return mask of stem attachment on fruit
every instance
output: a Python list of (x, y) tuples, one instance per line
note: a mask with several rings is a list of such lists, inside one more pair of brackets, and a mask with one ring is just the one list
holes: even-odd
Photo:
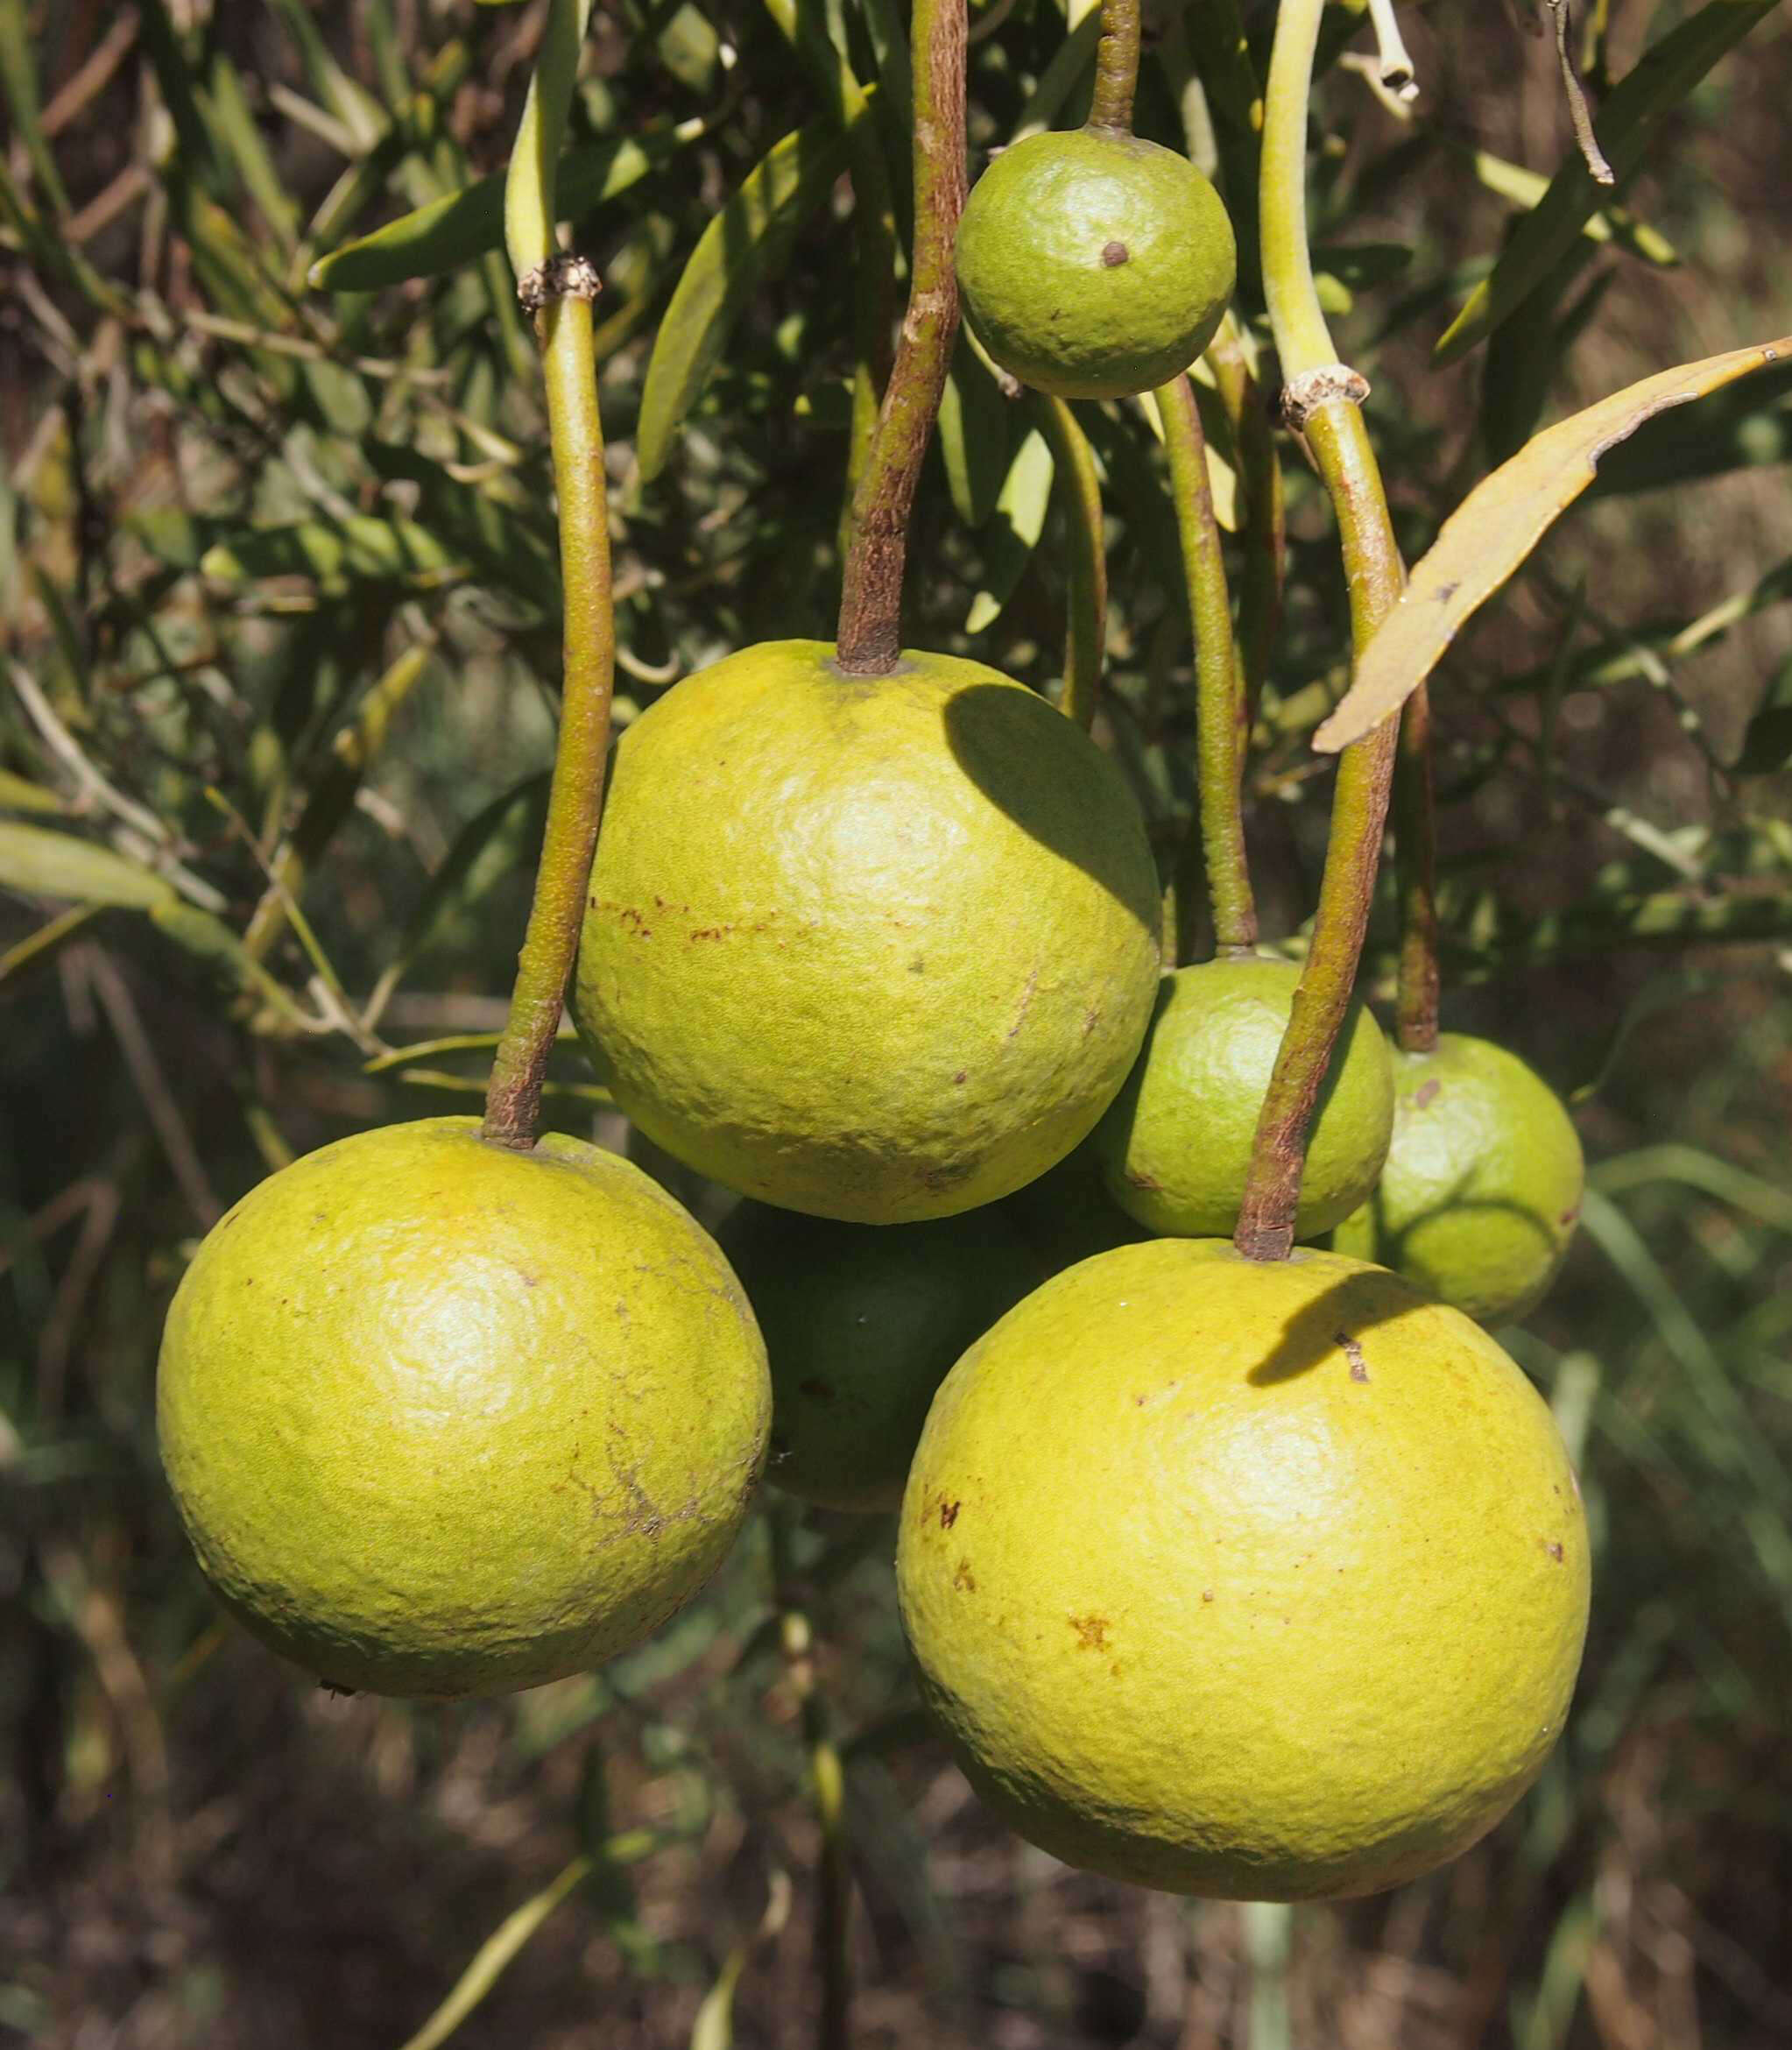
[(494, 1143), (526, 1152), (536, 1142), (544, 1078), (582, 920), (602, 799), (614, 667), (614, 639), (604, 449), (598, 403), (592, 311), (599, 280), (593, 266), (554, 247), (554, 173), (591, 0), (553, 0), (540, 59), (524, 114), (506, 189), (506, 238), (522, 303), (533, 312), (543, 361), (547, 414), (559, 511), (564, 601), (562, 705), (542, 852), (508, 1018), (489, 1081), (483, 1137)]
[(1208, 477), (1206, 444), (1195, 392), (1187, 374), (1180, 374), (1154, 394), (1162, 421), (1196, 647), (1197, 697), (1198, 828), (1202, 840), (1217, 951), (1221, 958), (1250, 952), (1257, 942), (1258, 924), (1248, 868), (1240, 799), (1244, 731), (1241, 683), (1221, 539)]
[(1140, 0), (1103, 0), (1101, 33), (1095, 60), (1095, 79), (1091, 108), (1086, 125), (1091, 129), (1112, 134), (1131, 135), (1140, 48)]
[(914, 230), (909, 300), (869, 459), (853, 503), (851, 544), (844, 569), (836, 663), (846, 675), (875, 676), (893, 673), (900, 659), (900, 609), (909, 518), (922, 463), (939, 407), (959, 322), (953, 245), (967, 192), (965, 140), (966, 0), (914, 0), (912, 22)]
[(1436, 1048), (1439, 1023), (1438, 924), (1436, 895), (1436, 828), (1428, 685), (1422, 682), (1407, 700), (1401, 713), (1393, 788), (1394, 836), (1401, 924), (1396, 1015), (1397, 1045), (1407, 1053), (1427, 1053)]
[[(1266, 97), (1261, 187), (1261, 233), (1266, 293), (1284, 379), (1297, 393), (1303, 437), (1332, 499), (1346, 571), (1354, 650), (1360, 652), (1398, 597), (1405, 578), (1380, 477), (1348, 371), (1343, 378), (1314, 283), (1306, 232), (1305, 156), (1311, 74), (1324, 0), (1281, 0)], [(1292, 1246), (1309, 1126), (1350, 1001), (1368, 918), (1388, 803), (1398, 725), (1389, 719), (1340, 755), (1324, 868), (1309, 956), (1259, 1121), (1235, 1241), (1240, 1254), (1263, 1262), (1286, 1257)]]

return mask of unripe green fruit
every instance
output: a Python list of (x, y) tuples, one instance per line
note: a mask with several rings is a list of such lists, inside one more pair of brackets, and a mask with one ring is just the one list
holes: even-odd
[(1069, 1863), (1139, 1884), (1219, 1898), (1288, 1900), (1359, 1896), (1403, 1883), (1455, 1856), (1496, 1823), (1534, 1778), (1561, 1732), (1582, 1649), (1589, 1595), (1589, 1545), (1578, 1488), (1548, 1407), (1507, 1355), (1472, 1322), (1379, 1268), (1299, 1247), (1288, 1260), (1256, 1265), (1224, 1243), (1158, 1240), (1084, 1261), (1027, 1297), (952, 1368), (931, 1408), (902, 1503), (896, 1573), (903, 1620), (927, 1700), (978, 1792), (1010, 1826)]
[(656, 1144), (716, 1181), (784, 1207), (863, 1223), (895, 1224), (952, 1214), (990, 1203), (1041, 1174), (1083, 1139), (1124, 1080), (1143, 1034), (1157, 981), (1158, 885), (1141, 814), (1118, 769), (1079, 728), (1033, 692), (978, 664), (937, 654), (907, 654), (897, 674), (869, 681), (839, 674), (827, 644), (790, 640), (749, 648), (680, 683), (624, 732), (617, 748), (576, 970), (573, 1011), (623, 1110)]
[(1444, 1033), (1432, 1052), (1394, 1056), (1396, 1107), (1392, 1141), (1379, 1181), (1364, 1209), (1339, 1226), (1335, 1246), (1378, 1260), (1480, 1322), (1496, 1323), (1520, 1318), (1543, 1297), (1564, 1259), (1577, 1223), (1584, 1189), (1584, 1161), (1577, 1134), (1559, 1099), (1520, 1058), (1492, 1042)]
[(774, 1394), (768, 1480), (806, 1502), (838, 1510), (886, 1511), (898, 1508), (913, 1453), (938, 1383), (966, 1348), (1044, 1277), (1037, 1257), (998, 1212), (985, 1209), (971, 1222), (948, 1219), (882, 1229), (818, 1219), (747, 1202), (722, 1226), (721, 1243), (748, 1294), (767, 1345)]
[[(1190, 1237), (1226, 1236), (1236, 1226), (1259, 1119), (1301, 975), (1295, 964), (1255, 957), (1188, 966), (1164, 979), (1157, 1010), (1134, 1072), (1097, 1129), (1093, 1141), (1113, 1200), (1155, 1233)], [(1387, 1044), (1369, 1011), (1351, 1004), (1310, 1128), (1295, 1235), (1308, 1238), (1339, 1222), (1368, 1196), (1386, 1156), (1393, 1116), (1393, 1079)]]
[(1187, 369), (1210, 341), (1232, 293), (1237, 251), (1230, 221), (1214, 187), (1184, 156), (1132, 136), (1087, 128), (1033, 135), (997, 155), (970, 194), (958, 231), (955, 254), (965, 319), (992, 359), (1026, 384), (1066, 398), (1118, 398), (1154, 388)]
[(765, 1351), (744, 1296), (713, 1241), (674, 1201), (628, 1162), (569, 1137), (548, 1134), (527, 1155), (485, 1143), (473, 1119), (445, 1118), (370, 1130), (305, 1156), (261, 1184), (226, 1214), (201, 1245), (170, 1308), (159, 1368), (158, 1428), (166, 1475), (201, 1567), (228, 1607), (265, 1643), (329, 1685), (385, 1694), (445, 1699), (523, 1688), (589, 1668), (646, 1636), (699, 1589), (733, 1544), (763, 1465), (771, 1405)]
[(1116, 1205), (1107, 1191), (1101, 1162), (1090, 1140), (1083, 1142), (1055, 1168), (1011, 1197), (1000, 1206), (1044, 1265), (1047, 1273), (1053, 1274), (1080, 1261), (1150, 1236), (1146, 1228)]

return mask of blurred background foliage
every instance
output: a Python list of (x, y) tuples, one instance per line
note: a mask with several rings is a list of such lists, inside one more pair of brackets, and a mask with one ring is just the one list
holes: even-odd
[[(418, 1710), (312, 1689), (221, 1622), (180, 1539), (152, 1427), (161, 1318), (185, 1256), (231, 1200), (293, 1153), (369, 1123), (477, 1106), (539, 834), (558, 661), (558, 573), (533, 350), (497, 248), (494, 189), (543, 20), (540, 0), (0, 0), (0, 2037), (118, 2049), (385, 2050), (412, 2039), (490, 1936), (469, 2046), (789, 2045), (816, 2011), (806, 1750), (822, 1719), (843, 1747), (864, 2045), (1770, 2050), (1792, 2039), (1792, 372), (1771, 372), (1663, 418), (1606, 463), (1600, 484), (1464, 637), (1433, 687), (1440, 728), (1449, 1023), (1511, 1043), (1572, 1099), (1594, 1163), (1581, 1241), (1560, 1286), (1511, 1344), (1549, 1393), (1580, 1460), (1597, 1542), (1594, 1626), (1574, 1720), (1541, 1785), (1507, 1825), (1435, 1878), (1345, 1909), (1287, 1916), (1130, 1892), (1068, 1871), (994, 1828), (920, 1721), (905, 1670), (883, 1522), (765, 1511), (710, 1594), (657, 1640), (601, 1673), (510, 1700)], [(585, 54), (567, 183), (577, 244), (601, 264), (603, 400), (611, 438), (623, 717), (693, 667), (755, 638), (829, 634), (859, 313), (850, 163), (906, 208), (905, 21), (891, 0), (620, 0), (601, 9)], [(1580, 178), (1543, 4), (1401, 11), (1423, 92), (1409, 107), (1373, 78), (1366, 15), (1333, 11), (1314, 132), (1314, 232), (1341, 348), (1372, 380), (1369, 413), (1409, 558), (1451, 505), (1538, 425), (1671, 363), (1792, 328), (1792, 201), (1781, 172), (1792, 25), (1781, 8), (1587, 0), (1574, 29), (1596, 111), (1648, 50), (1698, 46), (1627, 137), (1636, 169), (1520, 250), (1534, 288), (1469, 349), (1436, 344), (1552, 180)], [(1075, 559), (1053, 438), (1031, 400), (1005, 399), (965, 350), (917, 512), (908, 635), (1055, 687)], [(1260, 579), (1271, 464), (1286, 488), (1289, 578), (1247, 782), (1259, 895), (1272, 943), (1299, 953), (1323, 845), (1329, 773), (1305, 739), (1346, 678), (1342, 579), (1323, 498), (1255, 385), (1205, 391), (1236, 588)], [(1192, 662), (1163, 463), (1138, 406), (1090, 406), (1110, 572), (1107, 697), (1098, 729), (1135, 776), (1172, 877), (1192, 799)], [(1259, 347), (1249, 147), (1272, 7), (1225, 0), (1149, 8), (1140, 131), (1186, 148), (1221, 180), (1244, 230), (1243, 350)], [(981, 152), (1082, 117), (1094, 18), (1082, 0), (1000, 0), (972, 11), (972, 167)], [(572, 1050), (555, 1066), (550, 1114), (640, 1151)]]

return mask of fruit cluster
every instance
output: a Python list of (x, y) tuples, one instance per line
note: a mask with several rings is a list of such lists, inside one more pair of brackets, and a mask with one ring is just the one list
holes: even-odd
[[(1281, 1899), (1361, 1893), (1427, 1870), (1490, 1827), (1532, 1780), (1561, 1728), (1586, 1622), (1589, 1546), (1577, 1485), (1546, 1405), (1484, 1329), (1533, 1304), (1561, 1261), (1579, 1201), (1580, 1151), (1562, 1107), (1514, 1057), (1473, 1039), (1394, 1054), (1360, 1004), (1347, 1018), (1313, 1122), (1292, 1229), (1306, 1243), (1268, 1261), (1233, 1248), (1273, 1069), (1298, 1028), (1300, 969), (1243, 948), (1163, 974), (1160, 880), (1138, 802), (1112, 759), (1041, 696), (979, 664), (933, 653), (849, 661), (846, 635), (751, 647), (674, 686), (616, 746), (571, 987), (574, 1021), (622, 1112), (657, 1147), (743, 1198), (717, 1243), (637, 1168), (568, 1137), (501, 1142), (462, 1119), (370, 1131), (300, 1160), (247, 1195), (200, 1248), (169, 1314), (158, 1410), (166, 1470), (205, 1573), (251, 1630), (331, 1686), (442, 1699), (528, 1686), (582, 1669), (641, 1639), (699, 1589), (736, 1539), (762, 1476), (831, 1510), (898, 1510), (898, 1596), (926, 1697), (977, 1787), (1026, 1835), (1091, 1870), (1184, 1891)], [(1232, 233), (1214, 192), (1182, 158), (1096, 122), (1007, 151), (976, 188), (956, 244), (967, 318), (998, 364), (1049, 393), (1109, 399), (1176, 379), (1211, 339), (1234, 284)]]

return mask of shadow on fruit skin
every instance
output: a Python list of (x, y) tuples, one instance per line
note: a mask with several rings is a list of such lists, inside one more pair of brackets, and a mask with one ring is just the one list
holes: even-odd
[[(1115, 831), (1117, 813), (1131, 801), (1120, 776), (1077, 726), (1036, 694), (974, 684), (953, 696), (943, 710), (947, 736), (959, 766), (981, 792), (1041, 845), (1083, 870), (1154, 936), (1159, 930), (1161, 913), (1154, 870), (1143, 852), (1142, 826), (1136, 847)], [(1103, 791), (1100, 777), (1111, 778), (1111, 793)], [(1060, 774), (1041, 774), (1054, 765)]]
[(1246, 1374), (1252, 1386), (1272, 1386), (1314, 1368), (1344, 1351), (1351, 1359), (1352, 1377), (1374, 1381), (1374, 1359), (1364, 1345), (1365, 1335), (1425, 1304), (1426, 1297), (1407, 1283), (1379, 1268), (1344, 1276), (1288, 1321), (1273, 1349)]

